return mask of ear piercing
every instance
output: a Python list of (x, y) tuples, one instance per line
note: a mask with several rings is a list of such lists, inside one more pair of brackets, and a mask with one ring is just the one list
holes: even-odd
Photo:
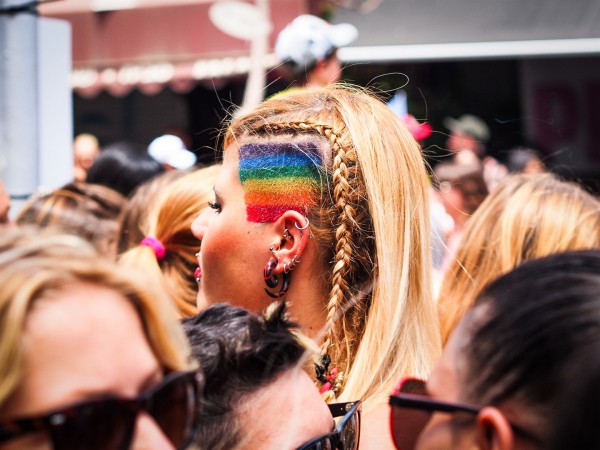
[(286, 274), (293, 270), (301, 261), (301, 257), (300, 257), (296, 254), (289, 263), (284, 263), (284, 273)]
[[(304, 230), (308, 229), (310, 225), (310, 221), (306, 216), (306, 224), (304, 227), (300, 227), (296, 221), (294, 224), (294, 225), (300, 232), (300, 237), (304, 236), (303, 235), (303, 230)], [(309, 239), (313, 237), (312, 233), (309, 228)]]
[[(279, 278), (277, 274), (273, 273), (273, 271), (277, 266), (280, 260), (276, 257), (281, 247), (274, 248), (276, 244), (272, 244), (269, 249), (273, 255), (270, 257), (263, 270), (265, 284), (270, 288), (276, 288), (279, 282)], [(272, 298), (280, 298), (285, 295), (289, 287), (290, 282), (289, 269), (286, 273), (284, 264), (284, 272), (282, 275), (282, 285), (279, 292), (272, 292), (265, 287), (265, 292)]]

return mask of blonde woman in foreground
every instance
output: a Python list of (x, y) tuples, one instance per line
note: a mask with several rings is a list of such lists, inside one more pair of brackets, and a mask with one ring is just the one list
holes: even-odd
[(202, 241), (198, 259), (198, 307), (236, 299), (239, 306), (261, 312), (274, 298), (288, 301), (291, 318), (320, 345), (322, 354), (314, 375), (329, 402), (365, 400), (360, 450), (393, 448), (387, 421), (387, 399), (397, 378), (403, 375), (427, 377), (440, 351), (439, 337), (431, 291), (431, 267), (427, 175), (420, 147), (405, 126), (380, 100), (352, 88), (332, 86), (283, 94), (264, 102), (253, 111), (233, 119), (225, 136), (223, 168), (215, 184), (215, 202), (193, 223), (194, 234)]
[(150, 280), (134, 279), (95, 252), (90, 245), (75, 236), (47, 235), (40, 231), (14, 230), (0, 236), (0, 384), (0, 445), (1, 449), (60, 450), (184, 449), (190, 444), (196, 424), (198, 397), (201, 381), (190, 359), (188, 346), (168, 297)]
[(438, 303), (443, 343), (445, 343), (460, 320), (487, 284), (528, 260), (571, 250), (600, 248), (600, 201), (575, 183), (560, 180), (555, 175), (549, 174), (515, 175), (503, 179), (471, 217), (464, 231), (455, 259), (448, 268), (443, 280)]

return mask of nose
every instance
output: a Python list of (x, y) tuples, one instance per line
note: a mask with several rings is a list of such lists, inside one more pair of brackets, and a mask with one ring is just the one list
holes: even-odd
[(131, 448), (133, 450), (175, 450), (174, 446), (164, 434), (153, 418), (146, 413), (140, 413), (137, 419), (133, 442)]
[(201, 241), (203, 239), (206, 229), (208, 221), (208, 215), (211, 211), (210, 208), (204, 208), (200, 214), (196, 218), (192, 223), (191, 228), (192, 233), (195, 237)]

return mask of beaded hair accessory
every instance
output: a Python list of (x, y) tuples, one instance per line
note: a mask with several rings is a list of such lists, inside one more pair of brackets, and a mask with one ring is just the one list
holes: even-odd
[(140, 246), (147, 246), (152, 248), (156, 257), (157, 261), (163, 260), (166, 254), (166, 249), (162, 243), (156, 237), (152, 236), (147, 236), (140, 242)]
[(248, 222), (269, 223), (278, 219), (285, 211), (294, 210), (306, 216), (309, 209), (316, 204), (320, 189), (322, 174), (322, 157), (319, 147), (313, 143), (260, 143), (242, 145), (239, 149), (239, 175), (245, 194), (245, 200)]

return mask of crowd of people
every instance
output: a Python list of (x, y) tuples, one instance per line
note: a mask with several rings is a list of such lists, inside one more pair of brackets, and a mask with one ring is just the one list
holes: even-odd
[[(598, 346), (600, 337), (600, 235), (600, 200), (576, 183), (558, 179), (526, 148), (507, 166), (484, 153), (489, 132), (477, 117), (468, 115), (447, 121), (451, 159), (430, 171), (414, 131), (380, 99), (360, 88), (333, 84), (323, 86), (311, 85), (277, 94), (250, 111), (232, 117), (223, 137), (222, 162), (199, 168), (179, 138), (161, 135), (147, 150), (124, 141), (77, 159), (73, 182), (51, 192), (34, 195), (19, 212), (15, 223), (0, 228), (0, 449), (183, 449), (348, 450), (597, 448), (592, 419), (597, 411)], [(345, 26), (343, 39), (312, 43), (310, 65), (288, 56), (296, 73), (327, 69), (336, 59), (335, 49), (353, 39), (352, 30)], [(79, 143), (94, 144), (89, 135)], [(436, 205), (445, 216), (433, 215)], [(314, 27), (325, 25), (305, 18)]]

